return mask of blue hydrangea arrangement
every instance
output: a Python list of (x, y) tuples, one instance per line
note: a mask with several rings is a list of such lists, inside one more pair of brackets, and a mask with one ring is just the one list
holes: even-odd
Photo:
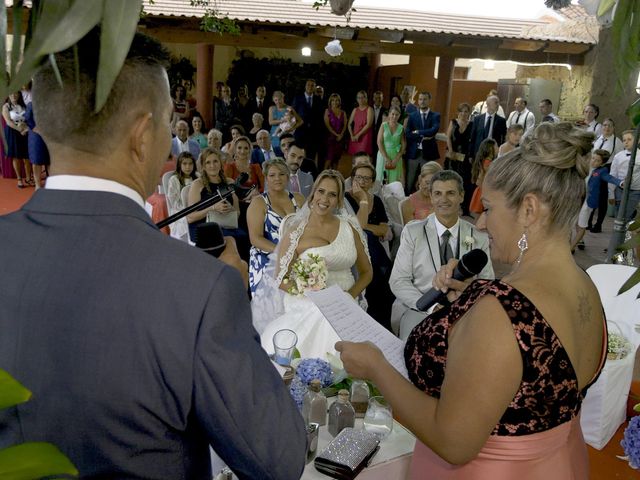
[(333, 384), (333, 373), (329, 363), (319, 358), (310, 358), (300, 361), (296, 368), (296, 373), (290, 385), (290, 393), (300, 410), (302, 407), (304, 396), (308, 390), (308, 386), (312, 380), (316, 379), (320, 380), (323, 388)]
[(317, 379), (321, 381), (322, 387), (329, 387), (333, 382), (333, 373), (329, 363), (319, 358), (307, 358), (300, 362), (296, 369), (296, 375), (305, 385), (309, 385), (312, 380)]
[(299, 409), (302, 409), (303, 402), (304, 396), (307, 391), (307, 386), (302, 382), (298, 376), (294, 376), (294, 377), (290, 385), (290, 393), (293, 399), (297, 405)]
[(625, 430), (623, 439), (621, 444), (628, 459), (630, 466), (635, 469), (640, 469), (640, 416), (634, 416), (629, 422), (628, 426)]

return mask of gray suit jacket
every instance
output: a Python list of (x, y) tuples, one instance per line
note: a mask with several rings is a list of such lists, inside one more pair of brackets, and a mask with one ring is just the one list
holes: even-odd
[[(306, 199), (310, 195), (314, 182), (313, 177), (311, 174), (298, 170), (297, 172), (300, 188), (300, 192)], [(290, 179), (289, 184), (289, 191), (293, 191), (292, 188), (292, 183)]]
[[(392, 311), (391, 321), (392, 325), (398, 325), (405, 314), (416, 307), (416, 303), (424, 293), (432, 287), (432, 281), (434, 276), (441, 267), (439, 241), (435, 223), (435, 214), (431, 214), (425, 220), (409, 222), (402, 231), (400, 245), (395, 259), (390, 279), (390, 287), (396, 298)], [(472, 249), (479, 248), (483, 250), (489, 255), (489, 243), (487, 235), (465, 220), (460, 219), (459, 248), (456, 258), (460, 257)], [(490, 279), (494, 278), (491, 260), (477, 277)], [(473, 238), (473, 245), (465, 243), (466, 237)], [(426, 313), (420, 313), (422, 317), (426, 317)]]
[(252, 323), (246, 291), (236, 271), (197, 249), (160, 233), (140, 206), (124, 196), (102, 192), (39, 190), (20, 211), (0, 218), (0, 265), (0, 366), (34, 392), (31, 400), (15, 408), (0, 411), (0, 447), (27, 441), (47, 441), (56, 444), (78, 468), (82, 477), (166, 479), (211, 479), (209, 443), (241, 479), (298, 479), (304, 467), (306, 438), (303, 422), (286, 388), (262, 349)]
[[(188, 138), (188, 142), (189, 152), (191, 153), (195, 160), (197, 160), (200, 154), (200, 148), (198, 143), (194, 140)], [(178, 157), (180, 153), (179, 141), (177, 137), (173, 137), (171, 145), (171, 153), (174, 157)]]

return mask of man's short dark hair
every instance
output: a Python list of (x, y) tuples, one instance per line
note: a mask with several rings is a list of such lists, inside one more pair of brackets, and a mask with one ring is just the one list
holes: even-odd
[(427, 96), (431, 101), (432, 97), (432, 96), (430, 92), (426, 91), (423, 91), (419, 92), (419, 95), (423, 95)]
[(54, 55), (62, 80), (62, 87), (58, 82), (50, 61), (46, 62), (36, 73), (33, 80), (33, 106), (39, 129), (45, 139), (54, 143), (67, 145), (75, 149), (96, 153), (103, 152), (112, 146), (114, 138), (125, 133), (129, 116), (135, 113), (135, 106), (142, 105), (154, 114), (154, 120), (159, 121), (162, 103), (157, 101), (156, 85), (164, 81), (162, 72), (169, 64), (169, 53), (158, 41), (140, 33), (135, 34), (123, 67), (113, 85), (105, 105), (99, 112), (95, 112), (95, 95), (100, 46), (100, 29), (94, 27), (77, 45), (79, 82), (76, 78), (76, 65), (73, 47)]
[(293, 139), (296, 137), (291, 133), (283, 133), (280, 137), (280, 142), (281, 144), (283, 140), (289, 139)]
[(464, 190), (464, 185), (462, 177), (456, 172), (452, 170), (442, 170), (435, 173), (431, 180), (431, 188), (437, 180), (443, 182), (453, 180), (458, 183), (458, 191), (463, 194)]
[(539, 103), (543, 103), (547, 105), (552, 106), (552, 101), (549, 99), (548, 98), (541, 100), (541, 102)]
[(298, 142), (295, 141), (289, 144), (289, 151), (291, 151), (291, 149), (295, 147), (304, 151), (305, 149), (305, 147), (301, 144)]

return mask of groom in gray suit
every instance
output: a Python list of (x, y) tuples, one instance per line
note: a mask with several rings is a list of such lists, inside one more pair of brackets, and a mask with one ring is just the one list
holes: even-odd
[[(391, 321), (392, 328), (402, 339), (406, 339), (413, 328), (428, 315), (416, 309), (416, 304), (423, 294), (432, 287), (433, 278), (443, 264), (452, 258), (459, 258), (472, 249), (480, 248), (489, 255), (489, 242), (486, 234), (477, 230), (475, 226), (459, 217), (459, 211), (464, 195), (462, 178), (455, 171), (445, 170), (437, 173), (433, 176), (431, 186), (431, 200), (435, 211), (424, 220), (410, 222), (404, 228), (401, 235), (401, 242), (395, 260), (390, 279), (390, 287), (396, 298), (392, 308)], [(490, 279), (495, 276), (490, 260), (478, 277)]]
[[(0, 366), (34, 392), (31, 401), (0, 411), (0, 448), (28, 441), (54, 442), (77, 467), (82, 478), (212, 480), (210, 445), (240, 479), (298, 479), (304, 469), (306, 440), (304, 423), (282, 380), (261, 347), (252, 323), (246, 288), (236, 268), (240, 258), (229, 246), (220, 257), (232, 267), (197, 249), (160, 233), (144, 210), (144, 201), (155, 189), (171, 144), (170, 125), (172, 106), (166, 72), (168, 53), (159, 43), (137, 33), (103, 110), (94, 113), (96, 73), (100, 31), (92, 30), (76, 47), (55, 55), (64, 86), (59, 86), (51, 64), (45, 64), (33, 78), (33, 103), (40, 131), (51, 153), (51, 173), (45, 189), (37, 190), (21, 210), (0, 218), (0, 266)], [(78, 57), (78, 82), (74, 57)]]

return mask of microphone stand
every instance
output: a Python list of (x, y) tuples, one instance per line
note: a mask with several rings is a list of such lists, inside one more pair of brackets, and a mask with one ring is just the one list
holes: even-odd
[(212, 197), (202, 200), (192, 205), (181, 210), (161, 221), (156, 223), (156, 227), (160, 229), (175, 222), (180, 219), (195, 211), (203, 210), (204, 209), (219, 202), (231, 197), (234, 192), (234, 188), (228, 188), (222, 193), (219, 188)]

